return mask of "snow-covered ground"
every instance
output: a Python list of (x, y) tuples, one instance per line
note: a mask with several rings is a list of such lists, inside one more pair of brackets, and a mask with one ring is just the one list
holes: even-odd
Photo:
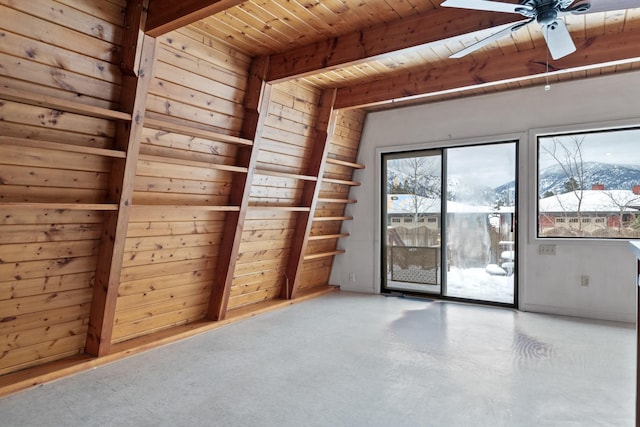
[[(447, 273), (447, 296), (512, 304), (514, 301), (514, 276), (496, 276), (488, 274), (484, 268), (474, 268), (460, 269), (453, 267)], [(393, 289), (414, 291), (439, 294), (441, 286), (425, 285), (414, 283), (406, 283), (388, 280), (387, 288)]]
[(463, 269), (451, 268), (447, 275), (447, 296), (498, 302), (509, 303), (514, 303), (514, 276), (496, 276), (488, 274), (485, 269), (479, 268), (473, 268)]

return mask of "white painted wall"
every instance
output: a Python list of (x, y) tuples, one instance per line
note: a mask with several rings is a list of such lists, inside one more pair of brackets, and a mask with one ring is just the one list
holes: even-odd
[[(614, 76), (554, 84), (549, 92), (539, 87), (369, 114), (364, 128), (358, 161), (366, 165), (366, 169), (356, 172), (355, 179), (362, 182), (362, 186), (353, 188), (350, 196), (359, 202), (348, 207), (348, 214), (356, 218), (343, 227), (351, 236), (341, 241), (341, 247), (348, 251), (335, 259), (331, 283), (337, 283), (345, 290), (373, 293), (379, 292), (380, 208), (380, 152), (402, 148), (434, 147), (474, 141), (494, 141), (507, 134), (520, 139), (519, 262), (519, 308), (525, 310), (624, 321), (635, 321), (635, 258), (625, 241), (554, 240), (541, 242), (535, 238), (535, 149), (535, 128), (586, 129), (613, 123), (640, 124), (640, 71)], [(553, 243), (557, 245), (557, 255), (538, 256), (539, 243)], [(580, 287), (580, 275), (591, 275), (590, 287)]]

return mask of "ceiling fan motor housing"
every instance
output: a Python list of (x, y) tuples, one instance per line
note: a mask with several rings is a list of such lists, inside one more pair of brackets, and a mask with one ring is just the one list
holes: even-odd
[(589, 9), (590, 5), (589, 3), (582, 3), (570, 8), (570, 7), (574, 0), (521, 0), (522, 8), (516, 8), (516, 12), (528, 17), (533, 18), (542, 26), (546, 26), (555, 29), (557, 25), (556, 22), (560, 12), (584, 12)]
[(537, 14), (536, 18), (537, 22), (541, 25), (552, 25), (556, 20), (558, 16), (558, 9), (554, 6), (556, 6), (555, 2), (551, 2), (550, 4), (546, 5), (539, 6), (537, 10)]

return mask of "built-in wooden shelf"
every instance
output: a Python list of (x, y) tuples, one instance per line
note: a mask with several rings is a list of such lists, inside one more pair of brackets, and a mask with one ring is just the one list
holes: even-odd
[(179, 124), (151, 118), (144, 118), (144, 127), (163, 131), (176, 133), (184, 135), (232, 144), (249, 146), (254, 145), (252, 141), (247, 139), (219, 133), (212, 130), (203, 129), (199, 127), (191, 126), (183, 124)]
[(313, 221), (338, 221), (353, 220), (353, 216), (333, 216), (331, 217), (315, 217), (314, 216)]
[(301, 212), (309, 212), (311, 207), (297, 206), (288, 206), (266, 205), (255, 205), (249, 204), (249, 208), (253, 209), (268, 210), (278, 211)]
[(114, 211), (118, 209), (118, 205), (105, 203), (103, 204), (79, 203), (64, 203), (32, 202), (0, 202), (0, 209), (5, 209), (18, 208), (22, 209), (29, 208), (27, 209), (62, 210), (77, 210), (100, 211)]
[(344, 166), (356, 169), (364, 169), (365, 167), (364, 165), (357, 163), (340, 160), (332, 158), (327, 158), (326, 161), (328, 163), (337, 165)]
[(255, 174), (262, 175), (281, 177), (295, 179), (310, 181), (317, 181), (317, 177), (313, 176), (299, 174), (295, 174), (286, 172), (264, 169), (260, 168), (256, 168), (254, 171)]
[(360, 186), (361, 184), (360, 182), (356, 181), (345, 180), (329, 178), (323, 178), (322, 181), (326, 183), (330, 183), (342, 185), (355, 186)]
[(184, 166), (203, 168), (213, 169), (217, 170), (241, 173), (245, 173), (249, 170), (245, 167), (242, 167), (230, 165), (219, 164), (207, 162), (179, 159), (169, 157), (148, 155), (139, 154), (139, 160), (144, 161), (167, 163)]
[(357, 203), (357, 199), (347, 199), (327, 198), (318, 198), (317, 202), (320, 203), (325, 203), (346, 204), (350, 204)]
[(126, 158), (126, 153), (122, 151), (93, 147), (45, 141), (34, 139), (22, 138), (16, 137), (0, 136), (0, 145), (8, 145), (46, 149), (78, 153), (87, 154), (91, 154), (109, 157), (120, 158)]
[(333, 251), (326, 252), (320, 253), (307, 255), (303, 256), (305, 261), (316, 259), (324, 258), (333, 256), (347, 252), (344, 250), (335, 250)]
[(0, 91), (0, 99), (31, 105), (54, 109), (91, 117), (115, 120), (128, 121), (132, 120), (131, 114), (89, 105), (81, 103), (33, 93), (4, 87)]
[(344, 237), (348, 237), (350, 233), (342, 233), (338, 234), (334, 234), (320, 235), (310, 236), (309, 235), (308, 240), (312, 241), (337, 239)]

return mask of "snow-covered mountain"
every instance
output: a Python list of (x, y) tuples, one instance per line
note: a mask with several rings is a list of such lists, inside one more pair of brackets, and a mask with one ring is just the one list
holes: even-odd
[[(632, 165), (618, 165), (596, 162), (584, 162), (584, 189), (590, 190), (594, 184), (604, 184), (606, 190), (630, 190), (635, 185), (640, 184), (640, 167)], [(541, 171), (539, 179), (539, 192), (541, 195), (548, 191), (558, 194), (565, 192), (564, 185), (569, 179), (559, 165), (555, 165)]]
[[(464, 181), (455, 176), (450, 178), (447, 183), (447, 191), (446, 196), (447, 200), (479, 206), (514, 205), (515, 195), (512, 190), (509, 196), (497, 193), (496, 190), (488, 186)], [(409, 186), (392, 175), (387, 180), (387, 188), (390, 194), (414, 194), (430, 198), (440, 198), (440, 193), (441, 181), (439, 177), (432, 176), (428, 176), (421, 180), (416, 180), (414, 185), (410, 181)]]
[[(455, 177), (448, 181), (447, 200), (462, 202), (477, 205), (495, 206), (499, 205), (513, 205), (515, 201), (515, 181), (508, 182), (495, 188), (491, 188), (477, 184), (464, 183)], [(593, 184), (604, 184), (606, 190), (631, 190), (634, 185), (640, 185), (640, 166), (628, 165), (615, 165), (598, 162), (584, 162), (585, 177), (584, 182), (584, 189), (590, 190)], [(551, 166), (541, 171), (539, 179), (539, 194), (542, 195), (549, 191), (558, 194), (566, 192), (564, 185), (569, 179), (560, 166)], [(432, 177), (424, 183), (424, 188), (419, 189), (420, 194), (429, 197), (437, 196), (434, 187), (439, 187), (440, 182)], [(387, 184), (392, 185), (391, 181)]]
[[(590, 190), (593, 184), (604, 184), (606, 190), (631, 190), (633, 186), (640, 184), (640, 167), (633, 165), (615, 165), (598, 162), (584, 162), (584, 189)], [(565, 173), (559, 165), (554, 165), (541, 171), (539, 178), (539, 193), (541, 196), (548, 192), (552, 192), (555, 194), (560, 194), (566, 192), (564, 185), (569, 179)], [(515, 188), (515, 182), (511, 181), (500, 186), (495, 189), (498, 194), (505, 194), (509, 192), (513, 193)]]
[(493, 188), (481, 184), (465, 182), (459, 179), (453, 178), (448, 181), (447, 200), (479, 206), (493, 206), (497, 205), (496, 192)]

